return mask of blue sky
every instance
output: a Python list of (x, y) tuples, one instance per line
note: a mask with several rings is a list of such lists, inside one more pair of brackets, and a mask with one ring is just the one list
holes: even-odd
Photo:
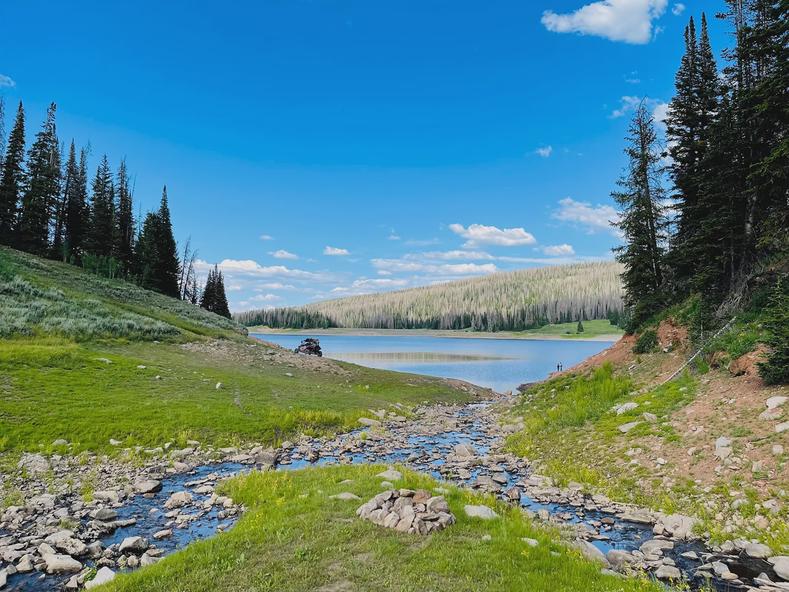
[[(0, 89), (9, 112), (21, 98), (28, 113), (28, 141), (37, 130), (49, 100), (58, 103), (58, 129), (62, 139), (92, 144), (94, 161), (106, 152), (115, 165), (124, 156), (135, 177), (135, 199), (143, 210), (155, 207), (166, 182), (178, 241), (191, 237), (204, 269), (217, 261), (224, 268), (232, 310), (303, 303), (322, 298), (405, 287), (523, 267), (609, 257), (617, 238), (605, 223), (614, 215), (609, 194), (623, 166), (623, 138), (633, 103), (643, 96), (659, 116), (672, 94), (674, 74), (682, 52), (682, 31), (690, 15), (721, 10), (723, 1), (615, 0), (444, 1), (280, 0), (218, 4), (211, 2), (62, 2), (11, 0), (0, 5)], [(724, 24), (711, 19), (712, 39), (717, 52), (726, 40)]]

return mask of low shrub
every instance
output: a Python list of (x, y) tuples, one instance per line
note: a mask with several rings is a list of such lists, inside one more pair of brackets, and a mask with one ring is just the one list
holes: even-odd
[(657, 349), (658, 343), (656, 330), (652, 329), (645, 329), (638, 338), (633, 349), (634, 353), (639, 354), (649, 353)]

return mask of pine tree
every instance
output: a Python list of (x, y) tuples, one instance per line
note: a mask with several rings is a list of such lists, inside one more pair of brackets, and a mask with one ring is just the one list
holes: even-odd
[(225, 291), (223, 276), (222, 272), (218, 270), (218, 266), (216, 264), (213, 269), (209, 271), (208, 275), (200, 303), (201, 307), (211, 312), (227, 318), (231, 318)]
[(133, 268), (134, 246), (134, 226), (132, 196), (129, 185), (129, 179), (125, 159), (121, 161), (117, 175), (117, 181), (118, 187), (114, 234), (113, 256), (118, 260), (125, 275), (129, 274)]
[(770, 352), (766, 361), (760, 364), (760, 373), (767, 384), (781, 384), (789, 382), (789, 281), (779, 279), (771, 294), (765, 317), (764, 327), (768, 333), (767, 343), (770, 347)]
[(164, 186), (158, 215), (160, 228), (157, 247), (159, 258), (159, 263), (157, 271), (157, 279), (162, 293), (175, 297), (179, 297), (179, 264), (176, 241), (173, 234), (166, 187)]
[(50, 225), (60, 193), (61, 179), (60, 152), (55, 123), (56, 104), (52, 103), (49, 107), (45, 121), (28, 154), (28, 180), (27, 189), (22, 199), (17, 230), (16, 243), (20, 249), (39, 255), (46, 255), (49, 250)]
[(2, 171), (5, 156), (6, 146), (6, 139), (5, 116), (5, 101), (3, 96), (0, 96), (0, 175)]
[(79, 166), (77, 162), (75, 145), (72, 139), (69, 150), (69, 155), (66, 162), (64, 178), (64, 197), (63, 244), (61, 253), (63, 261), (68, 261), (74, 249), (74, 230), (73, 226), (75, 217), (74, 210), (77, 199), (77, 191), (79, 180)]
[(78, 262), (84, 253), (85, 239), (90, 214), (87, 202), (87, 147), (80, 150), (79, 164), (76, 163), (76, 158), (69, 157), (69, 163), (66, 168), (67, 185), (66, 194), (66, 209), (64, 229), (64, 256), (68, 261)]
[(581, 319), (579, 319), (577, 325), (576, 332), (579, 333), (583, 333), (584, 331), (584, 327)]
[[(53, 214), (53, 224), (51, 254), (52, 258), (65, 260), (64, 245), (64, 234), (66, 203), (66, 175), (67, 171), (65, 168), (61, 173), (61, 192), (57, 197)], [(59, 153), (59, 162), (64, 162), (64, 147), (61, 143)]]
[(137, 244), (137, 252), (136, 257), (140, 282), (143, 287), (154, 290), (173, 297), (179, 297), (179, 264), (176, 245), (172, 230), (166, 188), (165, 186), (159, 210), (155, 212), (148, 213), (144, 221)]
[(666, 222), (663, 203), (664, 193), (661, 183), (662, 171), (653, 120), (642, 101), (636, 111), (629, 129), (628, 145), (625, 150), (629, 163), (623, 176), (618, 183), (622, 190), (611, 194), (621, 208), (621, 216), (617, 225), (622, 231), (626, 244), (616, 249), (618, 260), (626, 267), (622, 277), (625, 290), (625, 301), (630, 313), (630, 331), (634, 330), (665, 303), (663, 271)]
[(5, 155), (0, 182), (0, 243), (8, 245), (13, 243), (13, 233), (16, 226), (19, 204), (25, 186), (26, 178), (24, 166), (25, 134), (24, 125), (24, 109), (20, 100), (14, 125), (10, 134)]
[(102, 257), (110, 257), (113, 251), (114, 219), (115, 215), (114, 208), (114, 189), (111, 169), (106, 155), (104, 155), (97, 169), (92, 186), (92, 194), (90, 206), (89, 223), (85, 238), (85, 250), (95, 256)]

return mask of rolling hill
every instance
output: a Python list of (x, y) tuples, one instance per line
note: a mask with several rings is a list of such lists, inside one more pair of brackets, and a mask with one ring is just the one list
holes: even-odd
[(247, 326), (259, 325), (280, 328), (327, 328), (331, 327), (397, 329), (468, 329), (482, 331), (525, 330), (548, 324), (617, 317), (623, 308), (620, 283), (621, 266), (614, 262), (594, 262), (514, 271), (400, 291), (356, 296), (319, 302), (300, 307), (257, 310), (234, 315), (237, 321)]

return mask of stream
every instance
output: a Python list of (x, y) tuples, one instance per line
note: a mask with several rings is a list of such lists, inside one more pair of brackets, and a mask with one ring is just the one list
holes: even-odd
[[(496, 495), (533, 513), (537, 520), (546, 520), (572, 530), (587, 556), (605, 561), (606, 555), (614, 568), (629, 564), (660, 574), (659, 569), (677, 568), (693, 590), (706, 584), (721, 592), (753, 589), (752, 579), (763, 573), (775, 581), (776, 577), (768, 563), (736, 552), (725, 554), (711, 552), (699, 542), (655, 536), (650, 515), (597, 496), (585, 495), (575, 489), (563, 490), (530, 473), (527, 462), (501, 451), (503, 439), (495, 406), (506, 398), (497, 394), (497, 400), (460, 406), (434, 406), (418, 408), (410, 421), (382, 410), (377, 415), (386, 429), (364, 428), (328, 439), (303, 438), (297, 443), (285, 443), (278, 451), (275, 470), (296, 470), (311, 466), (360, 463), (401, 464), (455, 484)], [(241, 513), (216, 502), (213, 487), (219, 480), (260, 467), (242, 454), (239, 460), (199, 465), (184, 473), (163, 477), (159, 492), (133, 496), (124, 503), (111, 504), (122, 526), (98, 539), (104, 549), (133, 536), (141, 536), (153, 547), (142, 556), (152, 562), (195, 541), (231, 528)], [(35, 571), (9, 576), (6, 589), (39, 591), (64, 589), (72, 574), (47, 576)], [(181, 508), (164, 507), (173, 494), (188, 491), (193, 498)], [(95, 523), (86, 518), (75, 530), (95, 528)], [(84, 560), (86, 565), (102, 565), (102, 556)], [(0, 530), (0, 542), (8, 534)]]

